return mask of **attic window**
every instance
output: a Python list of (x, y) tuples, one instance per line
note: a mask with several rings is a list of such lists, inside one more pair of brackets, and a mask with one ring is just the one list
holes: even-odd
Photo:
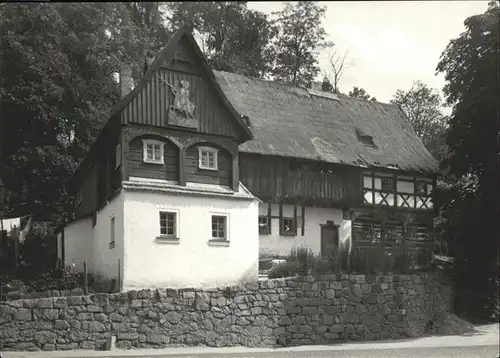
[(360, 129), (356, 128), (355, 127), (355, 132), (358, 140), (362, 143), (367, 146), (370, 146), (376, 148), (378, 147), (375, 144), (372, 136), (362, 132)]

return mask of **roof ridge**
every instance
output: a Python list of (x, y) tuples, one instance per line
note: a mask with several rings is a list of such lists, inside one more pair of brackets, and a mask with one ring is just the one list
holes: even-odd
[[(308, 90), (308, 88), (300, 86), (285, 82), (275, 80), (271, 80), (250, 76), (228, 71), (211, 69), (215, 72), (224, 73), (236, 76), (248, 78), (253, 80), (257, 80), (263, 82), (280, 85), (304, 90)], [(374, 101), (357, 97), (352, 97), (346, 94), (338, 92), (340, 93), (335, 93), (339, 98), (343, 99), (343, 98), (362, 101), (380, 104), (386, 106), (398, 108), (396, 104), (378, 101), (378, 100)], [(327, 93), (331, 93), (333, 92), (328, 92), (311, 88), (313, 90), (317, 92)]]

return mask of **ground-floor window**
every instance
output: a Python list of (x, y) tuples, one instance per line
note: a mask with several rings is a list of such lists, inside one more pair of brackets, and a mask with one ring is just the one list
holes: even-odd
[(160, 211), (159, 215), (160, 225), (160, 236), (170, 238), (178, 238), (177, 217), (177, 212), (167, 211)]
[(270, 234), (270, 226), (269, 217), (267, 216), (259, 216), (258, 220), (259, 230), (259, 234), (262, 235), (266, 235)]
[(228, 219), (227, 215), (212, 215), (211, 222), (212, 241), (213, 240), (225, 240), (227, 241), (229, 239), (228, 234)]

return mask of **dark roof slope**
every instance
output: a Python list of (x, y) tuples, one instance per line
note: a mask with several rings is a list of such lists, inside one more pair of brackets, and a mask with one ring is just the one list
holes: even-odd
[(213, 71), (216, 77), (226, 95), (237, 111), (249, 117), (255, 139), (240, 145), (240, 151), (269, 155), (286, 156), (359, 166), (378, 167), (393, 167), (402, 170), (434, 173), (439, 169), (436, 161), (424, 146), (399, 108), (393, 105), (342, 96), (335, 99), (335, 95), (316, 92), (281, 83), (273, 82), (220, 71)]

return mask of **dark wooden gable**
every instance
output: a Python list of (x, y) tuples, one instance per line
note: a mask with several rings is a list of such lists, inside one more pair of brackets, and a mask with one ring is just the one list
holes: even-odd
[(136, 95), (125, 105), (122, 111), (122, 123), (135, 123), (154, 126), (191, 131), (204, 134), (232, 137), (238, 139), (244, 138), (248, 129), (243, 127), (241, 119), (237, 118), (238, 114), (229, 108), (221, 91), (216, 88), (215, 79), (190, 34), (185, 32), (175, 43), (170, 42), (161, 52), (135, 91)]

